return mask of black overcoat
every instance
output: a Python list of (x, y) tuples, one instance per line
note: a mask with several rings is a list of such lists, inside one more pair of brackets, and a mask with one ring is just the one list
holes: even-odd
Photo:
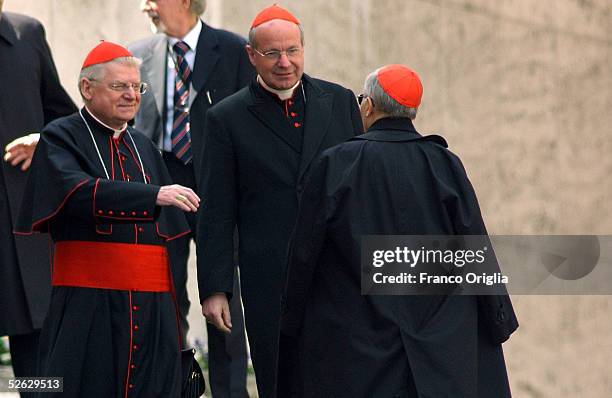
[(354, 94), (341, 86), (304, 75), (302, 81), (304, 92), (299, 87), (296, 93), (306, 99), (303, 138), (289, 122), (278, 102), (263, 91), (256, 81), (209, 110), (207, 114), (200, 195), (202, 199), (198, 228), (197, 251), (199, 293), (201, 301), (217, 291), (231, 294), (233, 283), (233, 233), (237, 225), (239, 238), (240, 277), (246, 324), (260, 397), (274, 397), (280, 309), (280, 296), (285, 266), (287, 243), (297, 215), (298, 197), (302, 189), (304, 176), (314, 159), (325, 149), (345, 141), (363, 131)]
[[(0, 18), (0, 152), (4, 153), (5, 146), (15, 139), (33, 132), (39, 132), (44, 125), (57, 118), (75, 112), (76, 107), (60, 84), (58, 75), (45, 36), (43, 26), (35, 19), (22, 15), (3, 11)], [(41, 327), (48, 308), (50, 291), (50, 279), (49, 240), (43, 236), (13, 237), (12, 231), (17, 215), (28, 173), (21, 171), (20, 166), (14, 167), (4, 161), (0, 162), (0, 335), (16, 335), (30, 332)]]
[(476, 196), (459, 159), (447, 149), (445, 140), (438, 136), (422, 137), (414, 128), (410, 120), (386, 118), (378, 121), (363, 135), (326, 151), (314, 168), (303, 196), (289, 251), (286, 288), (283, 301), (282, 332), (296, 338), (300, 348), (298, 366), (302, 377), (301, 388), (305, 397), (508, 397), (509, 389), (501, 345), (518, 325), (509, 297), (505, 296), (376, 296), (361, 294), (361, 235), (453, 235), (486, 234)]

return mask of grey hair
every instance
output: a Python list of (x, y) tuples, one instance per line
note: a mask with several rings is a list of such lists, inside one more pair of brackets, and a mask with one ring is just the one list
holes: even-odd
[(78, 88), (82, 98), (83, 96), (81, 91), (82, 85), (82, 79), (85, 78), (89, 80), (93, 80), (100, 81), (105, 77), (106, 65), (113, 64), (117, 64), (129, 66), (132, 66), (139, 69), (142, 62), (139, 58), (131, 56), (125, 57), (120, 57), (104, 63), (99, 64), (95, 64), (82, 69), (80, 72), (78, 80)]
[(372, 99), (375, 108), (391, 117), (415, 119), (417, 115), (418, 107), (415, 108), (407, 107), (399, 103), (387, 94), (380, 85), (377, 76), (378, 69), (368, 75), (365, 81), (364, 88), (364, 94)]
[(206, 6), (206, 0), (191, 0), (190, 3), (190, 7), (189, 9), (191, 13), (197, 16), (199, 16), (205, 12)]
[[(251, 47), (256, 48), (255, 39), (256, 29), (257, 31), (258, 27), (254, 27), (249, 30), (248, 39), (248, 43)], [(304, 46), (305, 42), (304, 36), (304, 32), (303, 28), (301, 24), (297, 24), (298, 27), (300, 32), (300, 37), (301, 45)]]

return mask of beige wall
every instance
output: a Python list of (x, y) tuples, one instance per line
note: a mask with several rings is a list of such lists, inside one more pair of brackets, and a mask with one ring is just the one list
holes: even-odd
[[(306, 30), (306, 71), (313, 75), (342, 83), (358, 93), (364, 75), (385, 63), (404, 63), (416, 69), (424, 81), (425, 95), (416, 125), (424, 132), (435, 132), (446, 136), (451, 148), (462, 158), (475, 187), (491, 234), (612, 234), (612, 66), (612, 3), (608, 0), (404, 0), (295, 1), (280, 2), (300, 18)], [(611, 297), (514, 297), (522, 327), (505, 346), (513, 389), (517, 397), (607, 397), (612, 389), (612, 298)], [(138, 0), (6, 0), (5, 9), (28, 13), (44, 22), (63, 82), (76, 99), (75, 81), (81, 61), (88, 50), (101, 38), (126, 43), (148, 35), (148, 23), (138, 10)], [(205, 20), (246, 36), (249, 23), (257, 11), (272, 0), (210, 0)]]

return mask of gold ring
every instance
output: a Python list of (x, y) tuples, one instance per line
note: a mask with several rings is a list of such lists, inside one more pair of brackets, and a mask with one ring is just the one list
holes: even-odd
[(182, 202), (186, 202), (187, 200), (187, 198), (183, 195), (180, 194), (175, 196), (176, 199)]

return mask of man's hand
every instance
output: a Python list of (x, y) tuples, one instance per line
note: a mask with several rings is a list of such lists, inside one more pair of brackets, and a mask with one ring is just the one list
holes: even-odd
[(192, 189), (176, 184), (174, 185), (162, 186), (159, 191), (156, 202), (157, 206), (174, 206), (186, 212), (196, 212), (199, 206), (200, 198), (194, 193)]
[(202, 313), (209, 323), (211, 323), (221, 331), (228, 334), (231, 332), (232, 325), (231, 322), (231, 318), (228, 301), (225, 293), (215, 293), (204, 300), (202, 304)]
[(24, 171), (30, 167), (34, 151), (38, 142), (40, 137), (40, 133), (34, 133), (18, 138), (8, 144), (5, 148), (4, 160), (8, 162), (13, 166), (18, 165), (22, 160), (21, 170)]

